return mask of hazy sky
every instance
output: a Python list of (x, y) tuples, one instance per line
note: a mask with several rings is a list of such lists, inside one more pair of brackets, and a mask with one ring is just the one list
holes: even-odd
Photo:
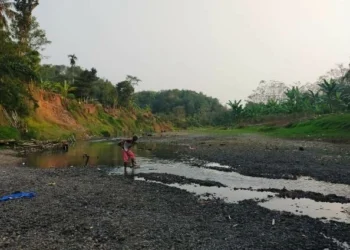
[(196, 90), (217, 98), (224, 103), (230, 100), (246, 98), (258, 84), (260, 80), (279, 80), (289, 83), (297, 81), (312, 82), (338, 63), (348, 64), (350, 60), (350, 0), (97, 0), (41, 0), (35, 13), (52, 43), (44, 53), (49, 57), (44, 63), (68, 64), (67, 54), (75, 53), (79, 59), (77, 64), (85, 68), (97, 67), (99, 76), (107, 78), (115, 83), (125, 79), (126, 74), (136, 75), (143, 81), (136, 90), (157, 90), (175, 88)]

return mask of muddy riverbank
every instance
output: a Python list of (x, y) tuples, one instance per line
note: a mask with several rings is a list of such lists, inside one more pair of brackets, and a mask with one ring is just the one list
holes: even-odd
[[(24, 199), (0, 203), (0, 249), (348, 249), (350, 242), (350, 224), (332, 221), (324, 221), (307, 216), (271, 210), (260, 205), (258, 200), (245, 200), (234, 204), (225, 202), (218, 198), (196, 196), (186, 191), (167, 185), (173, 183), (179, 183), (185, 185), (195, 183), (206, 188), (226, 189), (227, 183), (199, 178), (200, 172), (192, 172), (192, 178), (162, 173), (138, 174), (138, 178), (109, 174), (106, 167), (91, 166), (86, 168), (78, 167), (39, 169), (23, 167), (24, 160), (16, 157), (15, 151), (0, 151), (0, 195), (4, 195), (17, 191), (34, 191), (38, 196), (29, 200)], [(300, 175), (337, 183), (348, 183), (349, 178), (346, 166), (348, 162), (346, 147), (330, 144), (276, 140), (242, 136), (237, 137), (182, 136), (145, 138), (141, 139), (138, 147), (143, 148), (151, 155), (178, 160), (184, 159), (187, 163), (202, 167), (207, 160), (224, 164), (224, 166), (206, 165), (207, 170), (223, 170), (223, 174), (235, 171), (252, 176), (276, 178), (293, 179)], [(313, 192), (276, 189), (260, 191), (275, 191), (278, 197), (293, 198), (310, 198), (315, 200), (345, 203), (349, 200), (345, 197), (329, 194), (324, 189), (324, 194)], [(163, 184), (139, 180), (141, 177), (151, 181), (162, 182)], [(107, 152), (105, 145), (100, 152)], [(57, 162), (63, 158), (58, 158), (53, 162)], [(239, 180), (241, 176), (232, 176)], [(303, 162), (297, 166), (296, 161)], [(95, 148), (90, 152), (97, 152)], [(312, 175), (307, 173), (317, 172)]]
[(202, 201), (188, 192), (158, 184), (144, 182), (118, 176), (110, 176), (93, 168), (48, 169), (50, 170), (2, 167), (0, 181), (0, 193), (15, 191), (34, 191), (38, 194), (34, 199), (12, 201), (0, 204), (0, 248), (5, 249), (326, 249), (338, 249), (338, 245), (332, 238), (342, 242), (349, 240), (350, 225), (336, 222), (325, 223), (305, 216), (299, 216), (273, 211), (260, 207), (254, 201), (246, 201), (239, 204), (228, 204), (218, 200)]
[(154, 150), (154, 155), (160, 155), (171, 159), (182, 160), (187, 160), (191, 158), (196, 158), (196, 162), (192, 162), (199, 166), (206, 161), (219, 163), (230, 167), (230, 168), (220, 170), (228, 172), (234, 171), (244, 175), (280, 179), (296, 179), (300, 176), (308, 176), (322, 181), (326, 181), (334, 183), (341, 183), (350, 185), (350, 145), (346, 144), (337, 144), (313, 141), (295, 141), (278, 139), (257, 135), (223, 136), (212, 136), (178, 135), (180, 136), (155, 137), (146, 141), (152, 140), (154, 143), (163, 145)]

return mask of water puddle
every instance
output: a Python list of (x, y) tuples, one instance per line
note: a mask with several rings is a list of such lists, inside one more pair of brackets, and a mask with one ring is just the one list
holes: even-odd
[[(203, 167), (208, 168), (216, 168), (221, 169), (219, 168), (224, 169), (231, 169), (231, 167), (226, 165), (222, 165), (218, 163), (210, 162), (209, 163), (205, 163), (203, 166)], [(194, 160), (196, 159), (191, 159)]]
[(258, 204), (261, 206), (273, 210), (283, 211), (290, 212), (294, 214), (302, 215), (306, 215), (310, 217), (315, 218), (327, 219), (346, 223), (350, 223), (350, 216), (347, 212), (348, 209), (350, 209), (350, 204), (331, 203), (321, 202), (317, 202), (313, 200), (304, 198), (300, 199), (290, 199), (288, 198), (284, 199), (274, 198), (266, 202), (262, 202)]
[[(350, 198), (350, 185), (340, 184), (335, 184), (321, 181), (317, 181), (308, 177), (302, 177), (296, 180), (270, 179), (257, 177), (245, 176), (235, 172), (223, 172), (211, 169), (192, 166), (184, 163), (152, 158), (139, 157), (138, 162), (141, 166), (141, 168), (136, 170), (136, 173), (164, 173), (182, 176), (189, 178), (214, 181), (219, 182), (231, 188), (258, 189), (267, 189), (271, 188), (280, 189), (286, 188), (288, 190), (298, 190), (315, 192), (320, 193), (325, 195), (330, 194), (334, 194)], [(110, 171), (111, 174), (123, 173), (123, 169), (116, 168)]]
[[(350, 224), (350, 204), (319, 202), (309, 199), (288, 199), (276, 197), (276, 193), (270, 192), (259, 192), (255, 189), (266, 189), (273, 188), (280, 189), (309, 191), (321, 193), (325, 195), (330, 194), (336, 194), (339, 196), (350, 197), (350, 186), (342, 184), (334, 184), (315, 180), (308, 177), (302, 177), (296, 180), (271, 179), (254, 177), (241, 175), (235, 172), (223, 172), (211, 169), (211, 167), (221, 168), (218, 163), (207, 163), (204, 168), (195, 167), (184, 163), (158, 159), (143, 158), (141, 156), (138, 160), (142, 168), (134, 170), (134, 174), (147, 173), (171, 174), (199, 180), (206, 180), (220, 182), (228, 187), (211, 187), (201, 186), (197, 184), (165, 184), (161, 182), (151, 181), (153, 182), (185, 190), (200, 196), (202, 198), (219, 198), (223, 199), (227, 202), (236, 203), (240, 201), (252, 199), (260, 201), (258, 204), (263, 207), (273, 210), (289, 212), (298, 215), (306, 215), (315, 218), (325, 220), (331, 220)], [(116, 168), (110, 171), (110, 174), (124, 174), (123, 168)], [(146, 181), (143, 177), (136, 180)], [(244, 190), (239, 189), (244, 188)]]
[[(260, 200), (275, 196), (275, 194), (271, 192), (262, 192), (246, 190), (236, 190), (232, 188), (222, 187), (208, 187), (195, 184), (190, 185), (186, 184), (183, 185), (176, 183), (173, 184), (166, 184), (167, 186), (174, 187), (199, 195), (202, 199), (211, 198), (219, 198), (224, 200), (230, 203), (236, 203), (244, 200), (251, 199)], [(140, 178), (136, 177), (135, 180), (146, 181), (144, 178)], [(164, 184), (164, 183), (156, 181), (148, 181), (155, 183)]]
[[(85, 158), (82, 157), (86, 153), (89, 157), (88, 167), (99, 167), (104, 166), (111, 167), (122, 166), (123, 164), (121, 148), (117, 144), (118, 141), (114, 140), (109, 140), (101, 139), (97, 140), (88, 142), (80, 142), (79, 144), (70, 147), (68, 152), (53, 152), (49, 151), (41, 153), (35, 153), (28, 155), (28, 156), (24, 164), (29, 167), (40, 168), (56, 168), (77, 167), (81, 167), (85, 165)], [(145, 157), (152, 157), (152, 152), (148, 150), (139, 150), (135, 148), (135, 152), (138, 156)]]

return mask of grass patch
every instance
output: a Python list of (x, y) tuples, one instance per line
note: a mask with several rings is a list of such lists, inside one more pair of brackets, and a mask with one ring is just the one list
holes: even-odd
[(350, 139), (350, 114), (339, 114), (337, 115), (329, 115), (307, 121), (294, 124), (284, 128), (279, 128), (269, 133), (274, 136), (290, 138), (305, 138), (316, 139), (316, 138), (348, 140)]
[(205, 134), (214, 135), (231, 136), (243, 134), (249, 134), (256, 133), (276, 137), (295, 139), (318, 139), (340, 141), (346, 141), (350, 140), (350, 114), (334, 114), (332, 115), (328, 115), (313, 119), (297, 123), (292, 123), (285, 127), (275, 126), (249, 126), (234, 128), (192, 128), (185, 131), (191, 134)]
[(65, 139), (72, 135), (72, 131), (68, 129), (63, 128), (57, 125), (48, 123), (43, 121), (39, 122), (34, 119), (28, 117), (27, 121), (29, 133), (26, 135), (24, 135), (25, 139), (30, 139), (32, 138), (42, 140), (48, 139), (50, 140)]
[(185, 131), (191, 134), (203, 134), (214, 135), (231, 136), (235, 135), (244, 134), (258, 133), (261, 127), (257, 126), (245, 126), (247, 127), (239, 128), (212, 128), (214, 127), (206, 128), (191, 128)]
[(4, 140), (9, 139), (16, 139), (16, 140), (20, 139), (20, 135), (19, 131), (15, 128), (6, 126), (0, 126), (0, 139)]

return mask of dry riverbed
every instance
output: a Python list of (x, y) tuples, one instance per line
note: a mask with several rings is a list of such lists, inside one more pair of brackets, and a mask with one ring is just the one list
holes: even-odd
[[(96, 168), (35, 169), (23, 167), (21, 159), (13, 152), (8, 150), (0, 150), (0, 195), (4, 195), (17, 191), (33, 191), (37, 193), (36, 197), (30, 200), (25, 199), (0, 203), (0, 249), (346, 249), (350, 243), (350, 224), (330, 221), (326, 222), (306, 216), (300, 216), (285, 212), (273, 211), (258, 205), (256, 201), (248, 200), (235, 204), (227, 203), (219, 199), (204, 200), (188, 192), (161, 184), (142, 181), (129, 177), (110, 175)], [(247, 175), (263, 177), (293, 179), (301, 175), (335, 183), (350, 184), (350, 162), (347, 154), (348, 146), (311, 142), (287, 141), (248, 136), (227, 137), (185, 136), (178, 136), (141, 139), (139, 147), (149, 147), (154, 154), (178, 160), (198, 159), (195, 163), (201, 166), (201, 161), (212, 161), (228, 165), (235, 171)], [(197, 183), (204, 186), (225, 186), (219, 183), (163, 174), (145, 174), (139, 176), (164, 183)], [(347, 202), (346, 197), (324, 196), (317, 193), (298, 192), (291, 190), (279, 190), (279, 195), (303, 197), (313, 196), (322, 201)]]

